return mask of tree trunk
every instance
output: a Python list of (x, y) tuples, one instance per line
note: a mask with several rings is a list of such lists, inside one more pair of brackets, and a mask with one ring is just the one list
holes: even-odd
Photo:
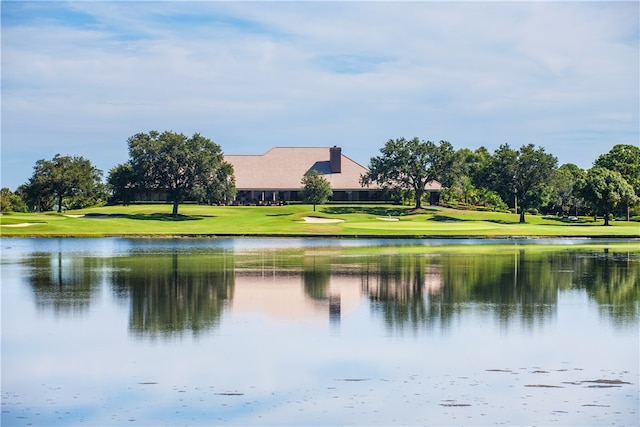
[(173, 206), (172, 213), (173, 218), (177, 218), (178, 214), (178, 206), (179, 204), (177, 200), (173, 202)]
[(62, 212), (62, 195), (59, 195), (58, 198), (58, 208), (57, 212), (60, 213)]
[(416, 190), (415, 193), (415, 209), (421, 209), (421, 201), (423, 193), (423, 191)]
[(520, 214), (519, 223), (525, 223), (525, 209), (522, 209), (521, 207)]
[(609, 222), (609, 212), (605, 212), (604, 215), (604, 226), (608, 226), (610, 225)]
[(314, 213), (316, 210), (316, 206), (317, 205), (313, 204), (313, 209)]

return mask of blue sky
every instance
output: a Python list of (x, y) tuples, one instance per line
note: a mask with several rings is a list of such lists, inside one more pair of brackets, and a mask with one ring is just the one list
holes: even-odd
[(492, 152), (503, 142), (516, 148), (529, 143), (544, 147), (563, 163), (574, 163), (585, 169), (617, 143), (638, 144), (640, 136), (639, 2), (618, 2), (353, 2), (246, 2), (126, 2), (122, 1), (42, 2), (2, 1), (2, 157), (1, 186), (13, 189), (29, 179), (36, 160), (60, 154), (84, 156), (105, 172), (128, 159), (126, 138), (138, 132), (170, 130), (187, 134), (198, 132), (218, 143), (227, 154), (260, 154), (275, 146), (342, 146), (343, 153), (366, 166), (388, 139), (400, 137), (450, 141), (456, 149), (486, 147)]

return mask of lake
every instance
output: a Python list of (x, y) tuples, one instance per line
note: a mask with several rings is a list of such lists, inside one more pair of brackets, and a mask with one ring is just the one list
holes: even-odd
[(639, 372), (640, 358), (640, 248), (631, 251), (605, 241), (567, 240), (173, 239), (2, 239), (1, 244), (2, 351), (2, 425), (166, 426), (179, 425), (637, 425), (640, 414)]

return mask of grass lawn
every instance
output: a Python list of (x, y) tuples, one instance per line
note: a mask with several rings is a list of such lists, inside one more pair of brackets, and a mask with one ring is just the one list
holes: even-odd
[[(416, 213), (409, 207), (386, 205), (332, 205), (318, 206), (315, 213), (310, 205), (275, 206), (267, 207), (249, 206), (220, 207), (216, 206), (181, 205), (178, 219), (171, 218), (171, 205), (148, 205), (114, 206), (91, 208), (63, 213), (23, 214), (16, 213), (0, 216), (0, 232), (3, 237), (32, 236), (36, 237), (145, 236), (304, 236), (381, 237), (515, 237), (519, 236), (600, 237), (640, 238), (640, 223), (615, 221), (608, 227), (602, 226), (602, 220), (568, 223), (527, 214), (527, 224), (518, 224), (518, 215), (512, 214), (457, 210), (442, 208), (428, 208)], [(341, 220), (341, 222), (306, 222), (305, 217)]]

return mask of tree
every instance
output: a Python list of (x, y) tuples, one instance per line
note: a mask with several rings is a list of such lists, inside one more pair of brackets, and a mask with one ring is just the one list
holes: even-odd
[(520, 214), (519, 223), (525, 223), (525, 211), (530, 208), (537, 208), (547, 203), (550, 191), (547, 181), (556, 167), (557, 159), (552, 155), (545, 152), (544, 148), (540, 147), (536, 149), (533, 144), (524, 145), (517, 151), (510, 148), (508, 144), (503, 144), (496, 151), (490, 165), (491, 170), (489, 174), (492, 190), (498, 192), (504, 201), (508, 203), (513, 200), (513, 207), (520, 207)]
[(576, 216), (578, 215), (578, 210), (582, 205), (582, 201), (575, 188), (577, 182), (585, 176), (585, 171), (574, 164), (562, 164), (552, 175), (549, 181), (551, 189), (551, 193), (549, 203), (547, 206), (547, 210), (555, 214), (568, 215), (573, 211)]
[(57, 211), (61, 213), (63, 206), (64, 199), (73, 200), (75, 208), (85, 207), (95, 203), (99, 199), (102, 188), (102, 171), (94, 167), (90, 161), (80, 156), (63, 156), (56, 154), (52, 160), (41, 159), (36, 162), (33, 174), (29, 181), (22, 189), (30, 202), (41, 208), (41, 200), (46, 205), (46, 198), (53, 198), (57, 204)]
[[(640, 148), (636, 146), (623, 144), (617, 144), (609, 152), (600, 156), (594, 163), (594, 167), (602, 167), (619, 172), (624, 179), (633, 187), (636, 196), (640, 198)], [(627, 222), (630, 218), (630, 203), (626, 203)]]
[(316, 211), (316, 204), (324, 204), (333, 194), (330, 184), (318, 171), (312, 169), (302, 178), (301, 183), (303, 187), (300, 194), (301, 198), (307, 203), (313, 204), (313, 210)]
[(468, 160), (468, 174), (471, 178), (474, 185), (478, 188), (489, 188), (489, 179), (490, 165), (492, 161), (492, 155), (483, 145), (473, 152), (473, 155)]
[(499, 210), (506, 210), (508, 207), (504, 202), (500, 196), (494, 191), (489, 190), (482, 188), (484, 189), (480, 189), (478, 196), (479, 196), (479, 202), (483, 204), (485, 207), (490, 208), (494, 211)]
[(44, 191), (44, 186), (40, 183), (34, 181), (30, 179), (30, 181), (18, 187), (16, 191), (25, 202), (27, 204), (28, 210), (40, 212), (53, 210), (54, 204), (55, 202), (53, 196), (48, 192)]
[(453, 185), (447, 187), (441, 194), (441, 198), (450, 201), (462, 202), (466, 205), (477, 202), (477, 197), (479, 193), (478, 189), (473, 184), (470, 178), (466, 175), (462, 175), (454, 181)]
[(521, 208), (519, 223), (525, 223), (525, 211), (529, 208), (537, 208), (547, 203), (550, 191), (547, 181), (557, 167), (557, 160), (553, 155), (546, 153), (543, 147), (540, 147), (536, 150), (533, 144), (529, 144), (520, 148), (518, 155), (516, 166), (515, 183), (515, 189), (518, 195)]
[(515, 185), (516, 168), (518, 155), (517, 151), (513, 149), (507, 144), (502, 144), (494, 152), (490, 159), (485, 163), (486, 171), (482, 174), (486, 187), (498, 193), (504, 202), (509, 206), (517, 209), (517, 196)]
[(5, 187), (0, 190), (0, 212), (4, 213), (11, 212), (27, 212), (28, 210), (27, 206), (23, 200), (20, 195), (13, 193), (9, 188)]
[(109, 181), (114, 187), (114, 194), (123, 199), (131, 198), (132, 192), (151, 191), (166, 192), (168, 200), (173, 203), (172, 216), (177, 217), (179, 204), (190, 197), (197, 199), (207, 195), (216, 195), (222, 186), (228, 190), (223, 192), (228, 195), (231, 186), (235, 192), (232, 166), (225, 162), (220, 146), (197, 133), (191, 137), (167, 131), (160, 133), (155, 130), (148, 133), (138, 133), (128, 139), (130, 161), (111, 170)]
[(386, 189), (412, 190), (414, 195), (416, 209), (421, 208), (421, 201), (428, 183), (435, 180), (443, 180), (447, 182), (451, 176), (445, 176), (445, 171), (450, 170), (454, 160), (454, 150), (449, 142), (443, 141), (438, 145), (430, 141), (420, 141), (417, 137), (411, 140), (400, 138), (395, 140), (390, 139), (381, 150), (381, 156), (371, 158), (368, 172), (361, 177), (361, 185), (366, 186), (376, 182)]
[(631, 203), (636, 197), (634, 193), (633, 188), (622, 176), (619, 172), (610, 170), (602, 167), (593, 167), (587, 171), (585, 178), (578, 185), (578, 189), (581, 195), (586, 201), (592, 205), (596, 213), (601, 212), (604, 216), (604, 225), (609, 226), (609, 216), (620, 203)]
[(135, 184), (137, 180), (136, 174), (131, 163), (127, 162), (116, 166), (110, 170), (107, 182), (108, 182), (112, 192), (112, 199), (116, 201), (121, 201), (126, 205), (134, 199), (135, 191), (136, 191)]
[(619, 172), (624, 179), (633, 187), (636, 194), (640, 196), (640, 148), (632, 145), (618, 144), (613, 147), (608, 153), (600, 155), (594, 163), (594, 167), (602, 167)]
[(215, 173), (210, 175), (209, 179), (205, 186), (199, 187), (194, 193), (198, 201), (202, 203), (212, 204), (221, 203), (226, 204), (230, 202), (234, 199), (236, 194), (235, 179), (233, 172), (233, 166), (229, 163), (225, 162), (218, 168), (217, 168)]

